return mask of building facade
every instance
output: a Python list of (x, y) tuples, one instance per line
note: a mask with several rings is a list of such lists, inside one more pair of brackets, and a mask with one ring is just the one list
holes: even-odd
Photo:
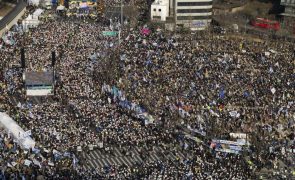
[(151, 8), (151, 20), (158, 21), (166, 21), (166, 19), (169, 15), (169, 0), (156, 0), (156, 1), (152, 3)]
[(284, 13), (281, 14), (281, 15), (289, 17), (295, 17), (295, 0), (281, 0), (281, 5), (285, 7), (285, 9)]
[(174, 8), (175, 10), (175, 22), (176, 26), (181, 26), (189, 28), (192, 30), (202, 30), (208, 27), (209, 26), (212, 19), (212, 8), (213, 0), (175, 0)]

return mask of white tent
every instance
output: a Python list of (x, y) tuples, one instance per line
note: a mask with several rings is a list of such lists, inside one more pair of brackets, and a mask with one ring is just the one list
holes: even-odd
[(59, 5), (61, 6), (58, 6), (56, 10), (58, 11), (62, 11), (65, 10), (65, 6)]
[(35, 142), (30, 136), (30, 131), (26, 131), (26, 132), (10, 117), (5, 113), (1, 113), (0, 111), (0, 126), (2, 127), (8, 132), (12, 134), (14, 138), (19, 144), (23, 149), (29, 149), (34, 147), (35, 146)]
[(40, 2), (40, 0), (28, 0), (28, 4), (38, 6)]
[(39, 8), (38, 10), (37, 8), (33, 14), (33, 19), (38, 19), (40, 15), (44, 12), (44, 10)]
[(28, 14), (28, 17), (22, 21), (22, 23), (24, 30), (28, 30), (26, 29), (36, 27), (40, 24), (40, 20), (39, 22), (38, 17), (34, 17), (34, 16), (30, 14), (29, 16)]

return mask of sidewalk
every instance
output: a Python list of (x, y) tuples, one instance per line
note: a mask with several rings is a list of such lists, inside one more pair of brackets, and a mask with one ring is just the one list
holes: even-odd
[(6, 15), (12, 10), (15, 5), (12, 4), (0, 3), (0, 17), (4, 17)]

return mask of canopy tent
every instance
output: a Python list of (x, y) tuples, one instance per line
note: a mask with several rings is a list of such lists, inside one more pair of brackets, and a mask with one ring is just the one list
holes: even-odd
[(28, 0), (28, 2), (31, 6), (32, 5), (38, 6), (40, 2), (39, 0)]
[(37, 18), (38, 20), (38, 18), (44, 11), (44, 10), (39, 8), (38, 10), (37, 8), (33, 14), (33, 19)]
[(29, 28), (36, 27), (39, 25), (40, 21), (39, 22), (38, 17), (34, 17), (33, 15), (28, 15), (28, 17), (22, 21), (23, 29), (26, 30)]
[(34, 148), (35, 146), (35, 142), (30, 136), (30, 131), (25, 132), (14, 120), (5, 113), (0, 112), (0, 126), (2, 127), (8, 132), (12, 134), (14, 138), (19, 144), (23, 149), (27, 149)]
[(59, 5), (61, 6), (58, 6), (56, 10), (58, 11), (62, 11), (65, 10), (65, 6)]

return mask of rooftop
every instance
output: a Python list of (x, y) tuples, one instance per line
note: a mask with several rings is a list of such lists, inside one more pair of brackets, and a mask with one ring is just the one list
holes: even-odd
[(229, 9), (242, 6), (246, 4), (247, 2), (247, 0), (223, 0), (225, 1), (220, 2), (222, 1), (214, 1), (213, 3), (213, 7), (217, 9)]
[(25, 81), (26, 85), (52, 85), (53, 83), (53, 76), (52, 71), (49, 71), (45, 72), (25, 72)]
[(295, 0), (281, 0), (281, 5), (291, 6), (295, 6)]

